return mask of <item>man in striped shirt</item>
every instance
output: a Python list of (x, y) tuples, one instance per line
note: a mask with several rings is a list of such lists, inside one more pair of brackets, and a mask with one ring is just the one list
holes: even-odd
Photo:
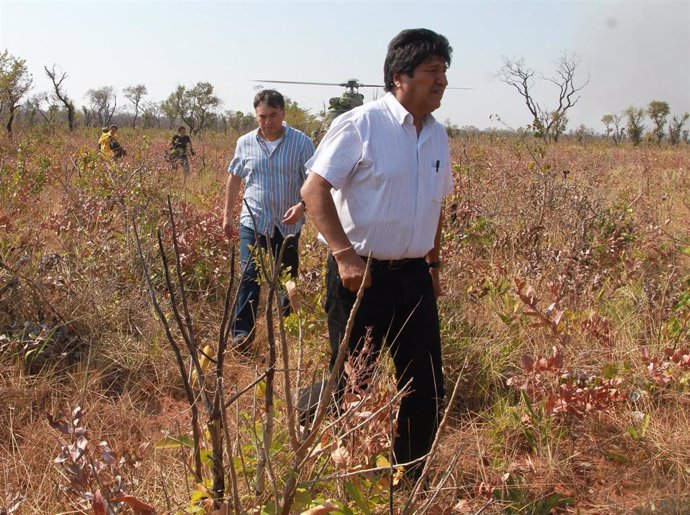
[(439, 275), (443, 198), (454, 190), (446, 129), (430, 115), (439, 107), (447, 84), (446, 71), (450, 63), (452, 50), (446, 38), (427, 29), (404, 30), (390, 42), (384, 66), (385, 96), (380, 100), (366, 104), (336, 118), (307, 166), (310, 171), (301, 192), (312, 220), (330, 251), (327, 265), (327, 295), (326, 306), (333, 366), (357, 292), (363, 282), (367, 256), (372, 256), (371, 271), (348, 345), (351, 354), (359, 353), (369, 334), (371, 355), (377, 356), (383, 345), (389, 348), (395, 365), (398, 388), (410, 387), (399, 409), (394, 451), (397, 464), (412, 463), (407, 472), (414, 479), (421, 471), (421, 464), (433, 441), (445, 392), (442, 370), (440, 331), (436, 297), (442, 293)]
[[(275, 90), (261, 90), (254, 98), (254, 107), (258, 128), (238, 138), (234, 157), (228, 167), (229, 174), (226, 186), (223, 228), (228, 238), (239, 238), (241, 266), (245, 271), (241, 279), (233, 335), (234, 344), (243, 348), (250, 343), (254, 333), (255, 321), (260, 292), (256, 262), (252, 254), (252, 248), (260, 247), (266, 250), (270, 244), (273, 256), (278, 256), (285, 241), (285, 248), (281, 265), (295, 278), (298, 272), (298, 240), (303, 222), (304, 206), (300, 199), (300, 189), (306, 177), (305, 164), (314, 154), (314, 145), (306, 135), (284, 123), (285, 105), (283, 96)], [(235, 229), (233, 215), (242, 180), (245, 184), (239, 231)], [(281, 296), (281, 306), (285, 315), (289, 312), (289, 299), (284, 291)]]

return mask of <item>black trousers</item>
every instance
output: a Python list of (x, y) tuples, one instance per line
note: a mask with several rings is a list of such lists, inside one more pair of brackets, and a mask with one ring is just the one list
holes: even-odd
[[(429, 451), (437, 430), (442, 403), (445, 395), (442, 367), (440, 332), (437, 306), (428, 265), (422, 258), (411, 262), (399, 269), (375, 266), (371, 268), (372, 285), (365, 290), (348, 344), (351, 355), (362, 349), (365, 335), (368, 331), (373, 352), (369, 359), (374, 359), (384, 347), (388, 349), (394, 362), (398, 389), (410, 383), (410, 392), (403, 398), (398, 415), (397, 432), (394, 442), (394, 455), (397, 463), (406, 463), (424, 455)], [(357, 294), (349, 291), (342, 284), (335, 259), (329, 255), (327, 266), (327, 294), (326, 305), (331, 353), (330, 369), (334, 367), (338, 349), (344, 335), (348, 318)]]

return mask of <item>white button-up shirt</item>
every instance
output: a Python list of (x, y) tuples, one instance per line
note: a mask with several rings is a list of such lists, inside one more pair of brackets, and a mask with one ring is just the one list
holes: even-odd
[(395, 259), (423, 257), (433, 248), (443, 197), (453, 192), (453, 183), (447, 132), (444, 126), (428, 114), (418, 137), (412, 116), (389, 92), (380, 100), (368, 103), (336, 118), (313, 156), (306, 164), (308, 170), (321, 176), (333, 186), (332, 195), (343, 229), (358, 254), (365, 256), (371, 252), (373, 257), (379, 259)]

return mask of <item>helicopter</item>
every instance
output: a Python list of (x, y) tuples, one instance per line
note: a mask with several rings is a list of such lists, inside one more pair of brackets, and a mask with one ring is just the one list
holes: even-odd
[(378, 88), (383, 88), (383, 85), (375, 84), (365, 84), (356, 79), (350, 79), (345, 82), (340, 83), (320, 82), (291, 81), (277, 80), (254, 80), (254, 82), (259, 82), (308, 85), (335, 86), (345, 87), (345, 91), (340, 96), (331, 97), (324, 117), (322, 127), (326, 130), (336, 117), (356, 107), (363, 105), (364, 101), (364, 95), (359, 92), (359, 88), (365, 87)]
[[(337, 86), (346, 88), (341, 96), (331, 97), (319, 130), (315, 131), (311, 136), (315, 143), (318, 143), (326, 132), (335, 118), (346, 112), (356, 107), (363, 105), (364, 101), (364, 95), (359, 92), (359, 88), (369, 87), (370, 88), (384, 88), (384, 86), (379, 84), (365, 84), (356, 79), (350, 79), (345, 82), (340, 83), (320, 82), (291, 81), (281, 80), (259, 80), (257, 79), (252, 82), (263, 83), (295, 84), (306, 85)], [(461, 89), (465, 90), (474, 88), (460, 87), (448, 87), (445, 89)]]

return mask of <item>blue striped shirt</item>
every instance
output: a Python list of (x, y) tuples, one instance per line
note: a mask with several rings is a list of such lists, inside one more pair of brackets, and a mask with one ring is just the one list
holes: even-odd
[[(281, 223), (285, 212), (300, 201), (300, 189), (306, 178), (305, 164), (314, 153), (314, 146), (311, 140), (302, 132), (285, 125), (285, 131), (276, 148), (270, 152), (264, 139), (259, 136), (258, 129), (244, 135), (238, 139), (234, 157), (228, 166), (228, 172), (245, 180), (244, 200), (239, 223), (253, 229), (252, 214), (256, 222), (258, 234), (273, 235), (273, 227), (277, 227), (283, 236), (296, 234), (301, 228), (304, 222), (304, 217), (292, 226)], [(251, 215), (246, 205), (251, 209)]]

